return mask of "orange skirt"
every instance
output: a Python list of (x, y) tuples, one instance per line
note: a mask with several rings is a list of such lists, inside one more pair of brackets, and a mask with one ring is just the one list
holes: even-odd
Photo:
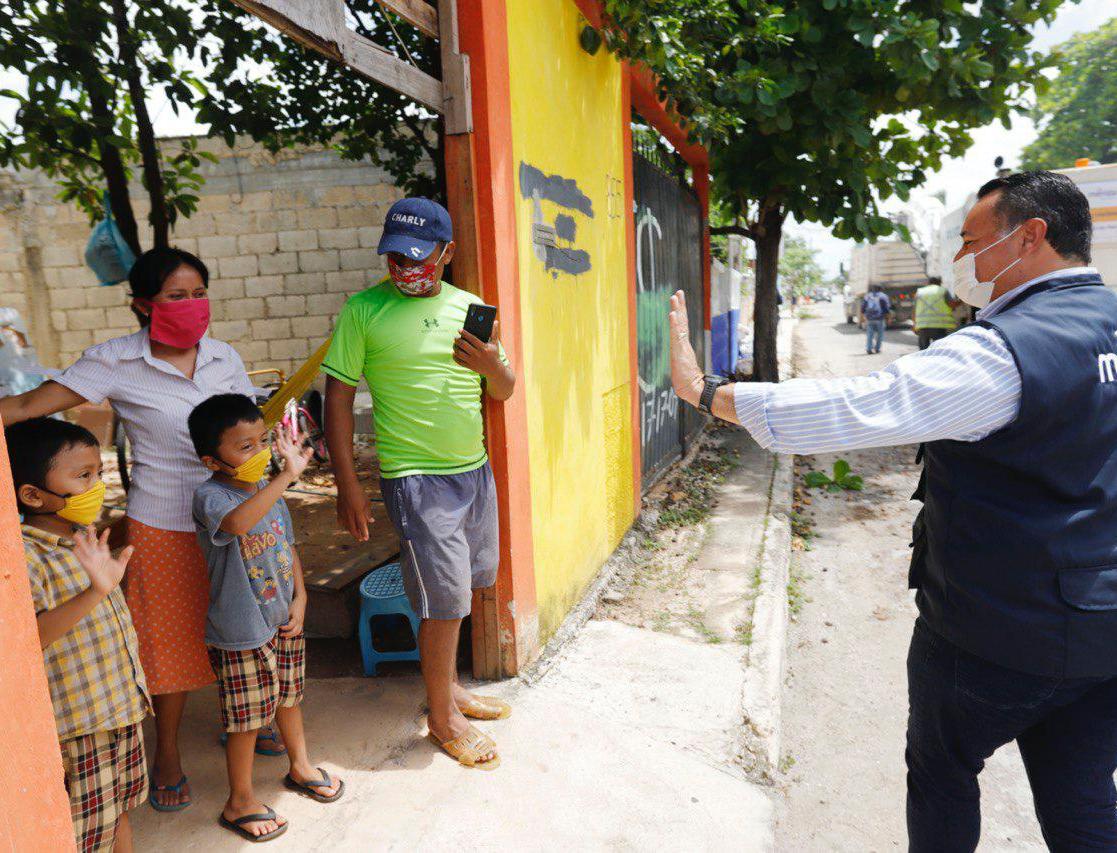
[(124, 590), (139, 641), (141, 660), (151, 694), (162, 694), (193, 690), (212, 683), (214, 679), (204, 639), (209, 600), (209, 583), (207, 565), (194, 533), (162, 530), (127, 518), (127, 540), (136, 548), (125, 573)]

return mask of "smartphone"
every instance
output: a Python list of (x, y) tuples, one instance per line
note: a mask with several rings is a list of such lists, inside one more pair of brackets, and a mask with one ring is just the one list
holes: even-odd
[(491, 338), (497, 311), (497, 307), (484, 304), (476, 303), (469, 306), (465, 322), (464, 329), (487, 344)]

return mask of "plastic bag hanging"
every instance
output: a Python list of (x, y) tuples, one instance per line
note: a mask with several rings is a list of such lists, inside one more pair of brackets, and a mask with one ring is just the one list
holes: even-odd
[(113, 216), (108, 191), (101, 195), (105, 217), (95, 225), (87, 243), (84, 256), (86, 263), (94, 272), (101, 286), (116, 284), (125, 281), (136, 258), (131, 248), (124, 239)]

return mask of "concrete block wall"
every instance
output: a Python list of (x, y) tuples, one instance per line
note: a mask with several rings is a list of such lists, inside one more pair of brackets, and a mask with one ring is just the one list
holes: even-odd
[[(384, 171), (370, 163), (345, 161), (329, 150), (301, 149), (273, 155), (248, 142), (239, 142), (232, 150), (216, 139), (200, 143), (220, 159), (216, 164), (204, 161), (200, 170), (206, 177), (197, 213), (176, 226), (171, 243), (196, 254), (209, 266), (213, 335), (234, 345), (250, 370), (274, 366), (291, 373), (331, 332), (334, 320), (348, 296), (376, 283), (387, 271), (375, 250), (386, 210), (401, 194)], [(90, 345), (138, 328), (128, 306), (127, 284), (100, 288), (82, 258), (91, 229), (87, 218), (72, 205), (57, 201), (58, 188), (42, 174), (0, 172), (0, 305), (18, 308), (28, 325), (30, 337), (47, 367), (65, 367)], [(132, 187), (133, 204), (145, 249), (150, 246), (146, 195), (138, 183)], [(164, 150), (174, 150), (178, 140), (163, 140)]]

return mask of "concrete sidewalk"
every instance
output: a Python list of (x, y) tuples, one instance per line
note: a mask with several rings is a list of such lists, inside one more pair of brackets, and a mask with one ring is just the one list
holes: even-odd
[[(514, 702), (515, 714), (506, 721), (482, 725), (500, 745), (504, 765), (492, 772), (461, 769), (423, 738), (422, 691), (418, 677), (314, 680), (308, 684), (304, 709), (312, 760), (347, 780), (347, 796), (336, 804), (320, 805), (282, 789), (285, 759), (258, 757), (255, 769), (259, 795), (292, 823), (288, 834), (268, 846), (275, 850), (609, 850), (665, 849), (744, 851), (770, 849), (773, 811), (768, 798), (732, 762), (742, 679), (739, 650), (708, 645), (595, 619), (559, 655), (534, 687), (515, 681), (485, 688)], [(192, 697), (184, 727), (184, 749), (196, 804), (182, 813), (163, 815), (143, 806), (134, 815), (137, 850), (231, 850), (250, 846), (216, 824), (226, 793), (223, 752), (219, 745), (215, 694), (210, 688)]]
[[(462, 769), (426, 740), (419, 677), (309, 679), (304, 712), (312, 760), (346, 780), (346, 797), (334, 805), (321, 805), (282, 789), (285, 759), (257, 757), (258, 794), (292, 823), (286, 835), (268, 846), (274, 851), (462, 850), (469, 851), (618, 850), (755, 851), (772, 849), (774, 813), (768, 787), (751, 781), (748, 772), (765, 764), (765, 726), (778, 728), (778, 694), (775, 721), (765, 716), (766, 686), (783, 667), (780, 610), (786, 615), (786, 590), (760, 556), (786, 546), (770, 517), (776, 460), (741, 431), (724, 430), (714, 440), (736, 450), (739, 463), (718, 489), (717, 504), (684, 571), (687, 592), (701, 612), (702, 631), (678, 631), (611, 620), (609, 606), (590, 599), (560, 635), (569, 638), (548, 652), (533, 674), (482, 688), (514, 703), (511, 719), (479, 726), (497, 740), (503, 764), (492, 772)], [(223, 749), (218, 744), (217, 700), (212, 687), (191, 697), (183, 730), (183, 750), (196, 804), (179, 814), (159, 814), (144, 806), (134, 814), (137, 849), (163, 851), (247, 849), (251, 846), (216, 824), (226, 793)], [(741, 629), (756, 611), (765, 622), (750, 646)], [(781, 322), (781, 362), (786, 366), (792, 322)], [(592, 587), (617, 593), (619, 579)], [(631, 532), (626, 547), (646, 533)]]
[[(742, 613), (747, 612), (759, 543), (762, 539), (772, 461), (742, 433), (725, 432), (725, 440), (742, 446), (741, 464), (721, 488), (720, 504), (708, 523), (706, 542), (687, 571), (714, 631), (729, 638), (687, 637), (594, 617), (546, 659), (536, 676), (483, 686), (483, 692), (501, 695), (515, 705), (511, 719), (480, 726), (497, 740), (504, 764), (491, 773), (460, 768), (426, 741), (419, 677), (309, 679), (304, 710), (312, 760), (346, 780), (347, 796), (336, 804), (320, 805), (282, 789), (285, 759), (257, 757), (256, 776), (260, 797), (291, 821), (291, 830), (268, 849), (297, 851), (370, 850), (629, 850), (746, 851), (771, 849), (774, 813), (766, 788), (749, 781), (742, 753), (747, 648), (731, 637)], [(216, 824), (227, 789), (214, 689), (192, 695), (183, 728), (186, 764), (196, 804), (182, 813), (163, 815), (143, 806), (134, 815), (137, 849), (164, 851), (246, 849), (250, 846)]]

